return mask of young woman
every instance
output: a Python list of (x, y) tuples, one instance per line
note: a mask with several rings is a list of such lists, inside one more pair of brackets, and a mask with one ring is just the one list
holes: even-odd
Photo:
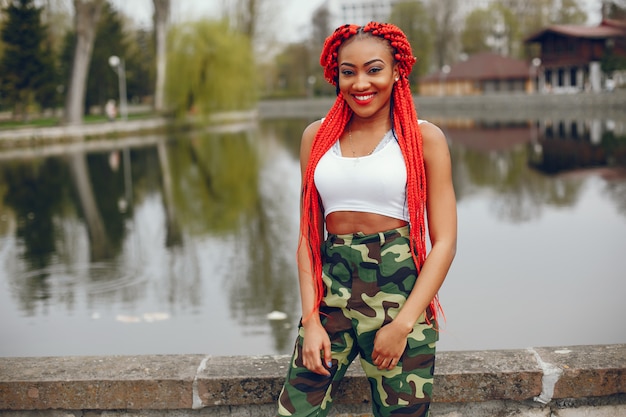
[[(454, 257), (456, 246), (456, 204), (451, 175), (451, 163), (446, 139), (439, 128), (417, 118), (409, 85), (408, 76), (415, 61), (405, 35), (395, 25), (372, 22), (365, 26), (347, 25), (340, 27), (326, 40), (321, 58), (326, 80), (337, 86), (337, 100), (325, 118), (308, 126), (303, 133), (300, 152), (302, 174), (301, 221), (298, 255), (300, 291), (303, 316), (290, 368), (279, 399), (279, 416), (324, 416), (328, 413), (334, 392), (350, 363), (358, 355), (371, 385), (374, 416), (427, 416), (431, 398), (437, 331), (438, 293)], [(427, 229), (432, 249), (426, 254)]]

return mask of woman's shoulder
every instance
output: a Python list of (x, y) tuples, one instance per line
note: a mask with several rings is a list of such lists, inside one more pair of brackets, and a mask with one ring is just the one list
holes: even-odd
[(424, 121), (418, 125), (421, 132), (424, 151), (424, 156), (428, 159), (436, 154), (443, 153), (448, 153), (448, 144), (445, 135), (441, 129), (436, 125), (426, 121)]
[(311, 123), (304, 129), (301, 140), (300, 149), (301, 154), (301, 158), (308, 160), (308, 155), (310, 154), (313, 142), (320, 127), (322, 123), (323, 119), (317, 120)]
[(428, 141), (430, 142), (433, 141), (445, 140), (445, 136), (442, 130), (436, 125), (428, 121), (419, 119), (418, 122), (419, 127), (422, 137), (425, 142)]
[(324, 118), (311, 122), (303, 131), (303, 136), (308, 136), (312, 135), (314, 137), (319, 129), (324, 119)]

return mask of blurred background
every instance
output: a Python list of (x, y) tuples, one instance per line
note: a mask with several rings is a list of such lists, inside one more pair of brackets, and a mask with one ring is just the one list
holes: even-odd
[[(290, 354), (300, 313), (295, 255), (299, 216), (299, 140), (304, 127), (323, 116), (334, 100), (335, 88), (325, 83), (318, 58), (325, 38), (340, 24), (381, 20), (396, 23), (407, 33), (418, 59), (411, 78), (419, 116), (440, 125), (449, 141), (459, 213), (459, 251), (440, 295), (447, 319), (441, 335), (439, 350), (498, 349), (626, 342), (624, 295), (626, 291), (626, 81), (626, 1), (587, 0), (506, 0), (320, 1), (254, 0), (218, 1), (168, 0), (0, 0), (0, 356), (31, 356), (194, 353), (217, 355)], [(164, 128), (72, 138), (44, 133), (91, 127), (103, 132), (139, 121), (164, 121)], [(25, 132), (41, 139), (14, 141)]]

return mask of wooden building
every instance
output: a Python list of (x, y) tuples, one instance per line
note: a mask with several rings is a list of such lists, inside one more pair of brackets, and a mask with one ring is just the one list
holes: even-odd
[(501, 55), (489, 52), (472, 55), (466, 60), (458, 62), (451, 66), (445, 66), (440, 71), (428, 75), (420, 79), (420, 95), (429, 96), (453, 95), (457, 96), (489, 94), (501, 92), (525, 92), (529, 87), (529, 81), (532, 70), (526, 61), (505, 57)]
[(549, 92), (601, 91), (607, 87), (607, 80), (614, 81), (601, 72), (601, 61), (609, 54), (626, 58), (626, 22), (604, 19), (600, 25), (594, 27), (575, 25), (556, 25), (550, 26), (530, 36), (525, 40), (525, 44), (538, 44), (540, 48), (539, 63), (537, 74), (537, 83), (541, 92)]

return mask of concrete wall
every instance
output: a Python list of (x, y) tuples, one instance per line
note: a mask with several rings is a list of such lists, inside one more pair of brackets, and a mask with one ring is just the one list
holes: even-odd
[[(211, 416), (264, 417), (274, 416), (276, 399), (282, 385), (289, 357), (259, 356), (218, 357), (198, 355), (162, 355), (158, 356), (16, 358), (0, 358), (0, 414), (9, 417), (98, 417), (136, 416), (141, 417), (183, 416)], [(626, 344), (487, 351), (443, 352), (437, 356), (432, 416), (459, 417), (506, 416), (577, 417), (588, 416), (609, 417), (626, 416)], [(342, 384), (332, 415), (345, 417), (370, 416), (370, 398), (368, 382), (356, 362), (351, 368)]]
[[(507, 121), (543, 120), (547, 117), (554, 119), (562, 115), (570, 119), (574, 117), (586, 119), (623, 119), (626, 112), (626, 90), (618, 90), (611, 93), (545, 94), (504, 93), (468, 96), (443, 96), (437, 97), (415, 96), (414, 100), (419, 116), (426, 119), (436, 116), (462, 117), (468, 119)], [(335, 99), (331, 97), (309, 99), (269, 100), (260, 102), (258, 108), (259, 118), (287, 118), (292, 117), (315, 118), (324, 116)]]

